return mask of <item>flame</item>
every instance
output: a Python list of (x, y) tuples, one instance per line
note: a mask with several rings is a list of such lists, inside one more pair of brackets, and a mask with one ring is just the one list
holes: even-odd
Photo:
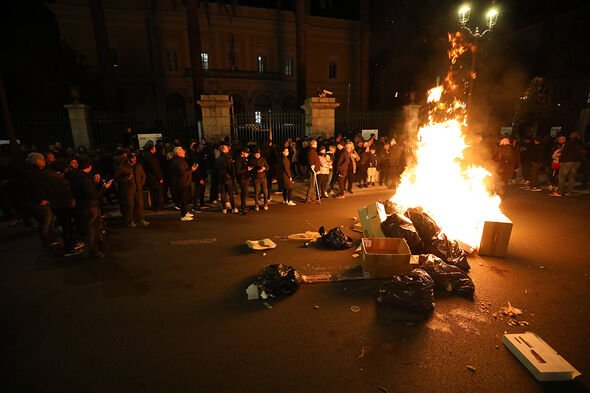
[(447, 52), (451, 64), (455, 64), (459, 57), (460, 57), (466, 52), (471, 49), (471, 44), (467, 42), (464, 37), (459, 31), (453, 34), (449, 33), (448, 38), (450, 44), (450, 48)]
[[(395, 194), (391, 199), (402, 212), (411, 207), (421, 207), (432, 216), (446, 235), (475, 247), (479, 246), (485, 221), (510, 221), (500, 210), (501, 199), (488, 188), (488, 179), (492, 175), (484, 168), (465, 161), (463, 154), (468, 145), (465, 140), (464, 129), (467, 125), (465, 104), (453, 96), (445, 95), (446, 91), (441, 85), (429, 90), (427, 102), (432, 106), (426, 123), (419, 128), (415, 142), (415, 162), (411, 163), (403, 173)], [(453, 65), (458, 59), (449, 52), (449, 59)]]

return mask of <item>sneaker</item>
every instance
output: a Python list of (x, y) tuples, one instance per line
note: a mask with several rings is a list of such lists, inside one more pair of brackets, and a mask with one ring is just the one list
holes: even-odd
[(529, 191), (536, 192), (540, 192), (541, 190), (541, 188), (535, 187), (531, 188), (529, 188)]
[(346, 191), (350, 194), (353, 194), (353, 191), (351, 190)]
[(85, 251), (82, 249), (74, 249), (67, 251), (64, 253), (64, 257), (69, 257), (82, 254)]
[(288, 201), (287, 203), (286, 201), (287, 206), (296, 206), (296, 203), (292, 201)]
[(259, 207), (257, 204), (254, 209), (255, 211), (259, 211)]
[(145, 220), (141, 220), (137, 223), (143, 226), (147, 226), (151, 223)]
[(266, 211), (268, 211), (269, 208), (268, 205), (264, 205), (263, 209)]
[(227, 209), (223, 209), (221, 210), (222, 214), (226, 214), (227, 213)]
[(80, 250), (84, 248), (85, 246), (86, 245), (82, 242), (78, 242), (74, 244), (73, 249), (76, 250)]
[(234, 208), (232, 211), (232, 213), (236, 214), (240, 212), (239, 211), (237, 208)]
[(571, 196), (571, 193), (567, 192), (565, 193), (564, 193), (561, 195), (568, 197), (566, 196)]
[(247, 215), (248, 210), (247, 212), (247, 210), (243, 210), (239, 211), (239, 214), (242, 215)]
[(335, 198), (340, 199), (344, 199), (345, 197), (345, 195), (341, 194), (337, 195), (336, 194)]
[(230, 202), (226, 202), (225, 204), (225, 208), (227, 209), (231, 209), (231, 205)]
[(562, 195), (557, 192), (552, 192), (554, 193), (549, 194), (550, 196), (555, 197), (561, 197)]
[(375, 182), (373, 182), (372, 181), (371, 186), (375, 186)]
[(288, 201), (284, 200), (283, 201), (282, 203), (286, 205), (287, 203), (288, 205)]
[(213, 200), (211, 203), (215, 205), (218, 203), (218, 200)]
[(180, 221), (192, 221), (194, 219), (191, 215), (190, 217), (188, 214), (186, 215), (185, 216), (180, 218)]
[(180, 207), (179, 207), (175, 205), (174, 204), (174, 209), (178, 211), (180, 211)]
[(127, 226), (130, 228), (136, 228), (137, 226), (138, 225), (134, 222), (131, 222), (127, 223)]

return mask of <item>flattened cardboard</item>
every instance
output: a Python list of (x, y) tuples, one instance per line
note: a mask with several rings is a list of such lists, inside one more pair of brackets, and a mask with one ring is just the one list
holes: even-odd
[(386, 278), (405, 273), (411, 270), (410, 260), (411, 252), (405, 239), (397, 238), (363, 238), (361, 243), (362, 247), (362, 257), (361, 264), (364, 276), (372, 278)]
[(361, 223), (361, 226), (363, 237), (370, 238), (381, 238), (385, 237), (381, 228), (381, 223), (387, 218), (385, 211), (384, 205), (378, 202), (375, 202), (359, 209), (358, 211)]
[(505, 334), (502, 339), (503, 343), (534, 376), (538, 381), (564, 381), (571, 380), (582, 374), (577, 370), (537, 335), (531, 332), (526, 332), (521, 334)]

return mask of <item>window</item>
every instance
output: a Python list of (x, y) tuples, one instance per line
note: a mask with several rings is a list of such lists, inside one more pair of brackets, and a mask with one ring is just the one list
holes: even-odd
[(258, 57), (257, 55), (257, 71), (261, 73), (265, 72), (266, 68), (266, 57), (264, 56), (259, 55)]
[(287, 57), (286, 59), (285, 57), (284, 68), (284, 75), (289, 76), (293, 75), (292, 74), (292, 57)]
[(262, 120), (261, 111), (255, 111), (255, 123), (257, 124), (261, 124)]
[(208, 53), (204, 52), (205, 53), (201, 53), (201, 61), (202, 69), (206, 71), (209, 70), (209, 60)]
[(334, 79), (336, 78), (336, 63), (330, 63), (329, 66), (329, 78)]
[(167, 66), (169, 71), (177, 71), (178, 69), (177, 53), (175, 49), (171, 49), (167, 51)]

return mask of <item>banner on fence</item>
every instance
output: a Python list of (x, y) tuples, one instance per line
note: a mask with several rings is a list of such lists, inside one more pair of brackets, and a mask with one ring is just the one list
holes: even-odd
[(143, 149), (146, 144), (147, 143), (151, 141), (155, 145), (158, 140), (162, 140), (162, 134), (160, 133), (152, 133), (148, 134), (139, 134), (137, 135), (138, 139), (138, 144), (140, 149), (143, 150)]
[(375, 138), (378, 139), (379, 137), (379, 130), (377, 129), (363, 129), (362, 132), (362, 136), (364, 140), (366, 140), (370, 139), (371, 134), (375, 134)]

